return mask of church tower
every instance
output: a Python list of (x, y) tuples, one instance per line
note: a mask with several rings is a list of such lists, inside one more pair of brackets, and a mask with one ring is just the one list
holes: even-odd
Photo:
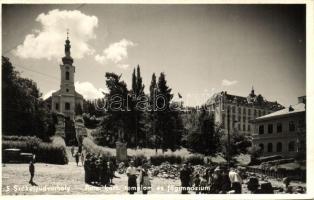
[(74, 80), (75, 70), (75, 66), (71, 64), (73, 64), (73, 59), (71, 56), (71, 50), (70, 52), (71, 47), (69, 37), (67, 32), (67, 38), (65, 42), (65, 55), (62, 59), (62, 63), (60, 66), (61, 78), (60, 89), (56, 92), (52, 94), (52, 105), (51, 107), (53, 112), (61, 113), (65, 115), (66, 117), (70, 117), (70, 119), (74, 119), (75, 115), (75, 112), (80, 105), (80, 108), (84, 107), (83, 106), (83, 96), (75, 91)]

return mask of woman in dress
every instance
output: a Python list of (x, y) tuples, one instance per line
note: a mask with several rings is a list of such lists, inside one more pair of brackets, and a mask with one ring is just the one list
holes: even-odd
[(142, 191), (143, 194), (147, 194), (150, 189), (151, 191), (151, 184), (149, 176), (148, 167), (147, 163), (146, 165), (145, 163), (142, 167), (140, 174), (140, 179), (139, 177), (140, 183), (140, 187)]
[(134, 194), (134, 192), (137, 192), (137, 181), (136, 183), (137, 175), (137, 171), (135, 167), (134, 166), (134, 162), (132, 161), (131, 160), (128, 169), (127, 167), (126, 173), (128, 177), (128, 191), (130, 194)]

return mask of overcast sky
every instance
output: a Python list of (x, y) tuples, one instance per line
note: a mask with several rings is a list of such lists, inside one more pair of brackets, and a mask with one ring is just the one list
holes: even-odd
[(106, 90), (104, 76), (106, 72), (121, 73), (123, 80), (127, 82), (129, 89), (131, 85), (131, 74), (135, 65), (140, 64), (144, 83), (147, 91), (154, 71), (159, 76), (160, 72), (165, 72), (168, 84), (176, 95), (179, 91), (184, 99), (186, 105), (198, 105), (204, 103), (206, 99), (214, 93), (225, 90), (229, 93), (242, 96), (247, 96), (253, 84), (256, 93), (261, 94), (268, 100), (277, 101), (286, 106), (297, 103), (297, 97), (305, 94), (305, 7), (301, 5), (105, 5), (74, 4), (70, 5), (2, 5), (2, 55), (9, 57), (16, 69), (21, 72), (22, 76), (34, 79), (44, 96), (60, 88), (60, 68), (61, 58), (64, 54), (64, 41), (66, 37), (66, 29), (70, 29), (71, 50), (76, 68), (75, 78), (77, 91), (87, 98), (101, 97), (101, 91)]

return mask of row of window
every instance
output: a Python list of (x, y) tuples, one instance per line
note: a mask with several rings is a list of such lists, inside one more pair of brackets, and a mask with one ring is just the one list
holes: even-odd
[[(291, 132), (293, 132), (297, 129), (296, 128), (294, 121), (289, 121), (289, 131)], [(283, 127), (282, 122), (281, 124), (280, 122), (276, 124), (276, 131), (277, 133), (281, 133), (283, 129)], [(267, 127), (267, 132), (268, 134), (272, 134), (274, 130), (273, 124), (268, 124)], [(263, 123), (261, 126), (260, 124), (258, 130), (259, 134), (263, 134), (265, 133), (265, 129)]]
[[(70, 103), (66, 102), (65, 105), (65, 110), (70, 110), (71, 108), (71, 107)], [(56, 103), (55, 105), (55, 109), (59, 111), (59, 103)]]
[[(252, 125), (248, 124), (247, 128), (245, 124), (243, 124), (242, 127), (242, 131), (251, 131), (251, 126)], [(230, 123), (230, 128), (236, 128), (236, 124), (234, 124)], [(239, 130), (241, 130), (241, 125), (239, 122), (237, 128)], [(223, 128), (227, 128), (227, 125), (224, 123), (222, 123)]]
[[(267, 152), (272, 153), (270, 152), (282, 152), (282, 143), (280, 142), (279, 141), (276, 145), (276, 150), (274, 151), (273, 149), (273, 145), (272, 143), (268, 143), (267, 146)], [(290, 141), (288, 144), (288, 151), (291, 152), (295, 151), (295, 143), (294, 141)], [(259, 146), (262, 152), (265, 152), (264, 145), (262, 142), (260, 145), (259, 143)]]
[[(253, 119), (252, 117), (248, 116), (249, 117), (243, 116), (244, 117), (238, 116), (237, 120), (236, 117), (237, 116), (233, 115), (229, 117), (231, 118), (233, 122), (241, 122), (241, 119), (244, 119), (242, 120), (244, 124), (245, 123), (246, 123), (247, 120), (248, 122)], [(222, 115), (222, 119), (224, 122), (226, 117), (228, 118), (228, 114), (227, 116), (225, 116), (225, 114)]]
[[(253, 115), (254, 112), (254, 116), (258, 116), (256, 115), (261, 116), (265, 115), (272, 112), (267, 112), (264, 110), (252, 109), (243, 107), (241, 110), (241, 106), (240, 108), (239, 106), (237, 110), (240, 115), (241, 113), (242, 112), (245, 116), (247, 110), (248, 115), (251, 115), (251, 110)], [(236, 107), (234, 106), (228, 106), (228, 109), (232, 108), (231, 109), (232, 113), (236, 113)]]

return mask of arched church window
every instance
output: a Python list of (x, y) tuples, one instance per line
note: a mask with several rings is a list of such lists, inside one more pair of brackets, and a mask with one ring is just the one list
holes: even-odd
[(68, 71), (66, 71), (66, 80), (69, 80), (69, 77), (70, 75)]
[(70, 103), (66, 102), (65, 105), (65, 110), (70, 110)]

